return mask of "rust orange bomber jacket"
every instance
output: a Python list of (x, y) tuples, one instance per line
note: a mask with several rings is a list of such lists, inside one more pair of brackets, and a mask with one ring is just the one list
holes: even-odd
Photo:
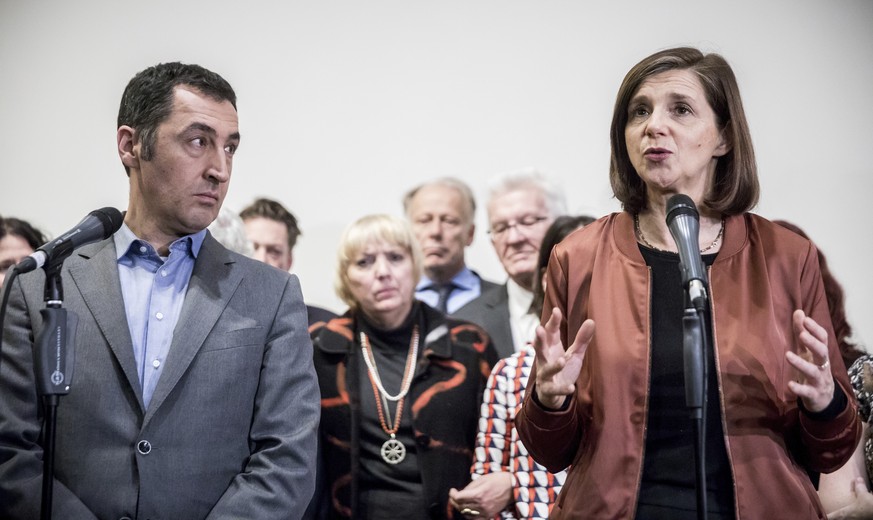
[[(834, 337), (814, 246), (810, 242), (752, 213), (727, 218), (723, 244), (709, 273), (720, 403), (709, 403), (710, 413), (721, 413), (734, 482), (737, 519), (825, 519), (815, 490), (804, 468), (830, 473), (847, 461), (859, 439), (862, 427), (852, 398), (844, 411), (831, 421), (815, 421), (799, 411), (796, 398), (786, 384), (799, 374), (785, 361), (785, 351), (806, 351), (795, 339), (791, 316), (799, 308), (828, 330), (831, 369), (836, 382), (849, 397), (853, 395)], [(544, 318), (557, 306), (566, 317), (561, 326), (562, 342), (567, 346), (584, 320), (591, 317), (597, 325), (569, 406), (562, 411), (548, 411), (527, 398), (516, 420), (520, 436), (534, 458), (554, 472), (573, 464), (551, 518), (617, 519), (634, 517), (642, 465), (648, 400), (650, 349), (650, 275), (635, 240), (632, 215), (624, 212), (609, 215), (571, 235), (554, 250), (549, 264)], [(535, 392), (535, 372), (531, 373), (529, 396)]]

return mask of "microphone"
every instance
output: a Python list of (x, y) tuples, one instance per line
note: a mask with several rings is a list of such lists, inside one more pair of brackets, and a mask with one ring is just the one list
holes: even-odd
[(707, 298), (706, 289), (708, 283), (705, 270), (699, 250), (699, 215), (693, 200), (685, 194), (677, 194), (670, 197), (667, 203), (667, 211), (666, 222), (677, 246), (680, 258), (680, 267), (683, 285), (688, 291), (691, 300), (696, 309), (703, 309)]
[(41, 246), (33, 253), (19, 263), (14, 268), (20, 275), (42, 267), (46, 269), (53, 267), (61, 263), (78, 247), (108, 238), (120, 228), (123, 221), (123, 217), (120, 211), (111, 207), (105, 207), (91, 212), (71, 230), (60, 237)]

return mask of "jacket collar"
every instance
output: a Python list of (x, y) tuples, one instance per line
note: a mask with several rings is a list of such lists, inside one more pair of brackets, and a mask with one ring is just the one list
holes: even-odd
[[(412, 312), (420, 314), (419, 321), (421, 328), (423, 357), (452, 358), (451, 323), (442, 314), (425, 304), (417, 303), (413, 308)], [(315, 348), (327, 354), (339, 355), (348, 353), (353, 349), (359, 347), (355, 337), (355, 316), (349, 310), (344, 315), (333, 319), (314, 331), (313, 344)]]
[[(622, 254), (636, 263), (645, 264), (636, 239), (632, 214), (624, 210), (624, 212), (615, 213), (609, 217), (614, 220), (612, 241)], [(716, 264), (724, 261), (741, 250), (747, 240), (747, 226), (745, 214), (725, 217), (725, 227), (722, 245), (715, 260)]]

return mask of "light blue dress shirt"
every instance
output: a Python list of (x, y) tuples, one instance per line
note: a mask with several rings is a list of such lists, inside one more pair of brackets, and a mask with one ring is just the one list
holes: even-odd
[[(466, 266), (450, 280), (455, 284), (455, 288), (449, 295), (447, 301), (447, 312), (450, 314), (454, 312), (477, 297), (481, 294), (481, 279)], [(437, 290), (433, 286), (434, 282), (423, 275), (415, 290), (415, 297), (419, 300), (435, 308), (436, 308), (439, 297)]]
[(182, 307), (196, 258), (205, 238), (206, 230), (177, 239), (170, 246), (170, 256), (162, 258), (150, 244), (138, 238), (124, 223), (114, 235), (120, 282), (144, 404), (147, 409), (168, 356), (174, 332)]

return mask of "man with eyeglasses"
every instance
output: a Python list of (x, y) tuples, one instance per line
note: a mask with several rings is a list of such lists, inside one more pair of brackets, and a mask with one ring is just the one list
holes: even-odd
[(450, 315), (492, 288), (500, 287), (496, 283), (482, 279), (478, 274), (467, 267), (465, 260), (465, 250), (473, 241), (475, 230), (474, 218), (475, 210), (475, 199), (468, 185), (455, 178), (445, 177), (421, 184), (408, 192), (403, 199), (404, 209), (411, 224), (422, 252), (424, 273), (416, 288), (415, 295), (417, 299)]
[(540, 244), (547, 229), (555, 218), (566, 213), (566, 204), (562, 189), (536, 169), (527, 169), (501, 175), (491, 181), (487, 206), (489, 225), (489, 234), (496, 253), (508, 277), (507, 283), (485, 293), (457, 311), (453, 316), (479, 324), (488, 332), (501, 358), (509, 356), (523, 348), (527, 342), (532, 341), (540, 317), (529, 312), (533, 298), (533, 290)]

